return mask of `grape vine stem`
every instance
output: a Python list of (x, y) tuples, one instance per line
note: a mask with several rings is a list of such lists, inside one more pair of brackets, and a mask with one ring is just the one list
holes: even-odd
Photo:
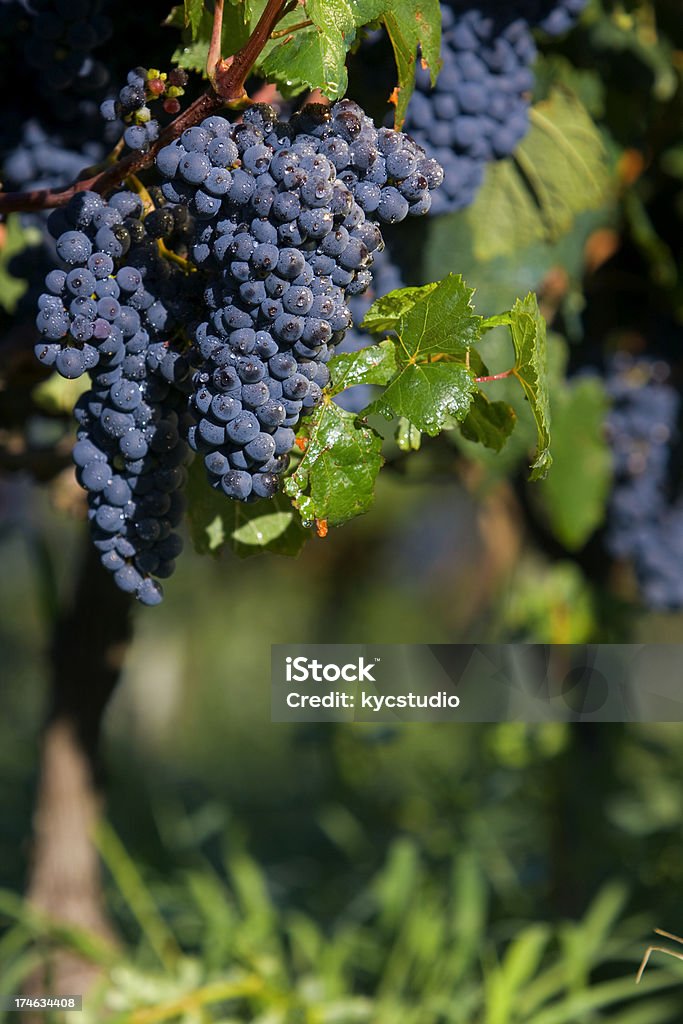
[(211, 39), (208, 51), (206, 69), (209, 80), (213, 83), (216, 69), (221, 59), (222, 30), (223, 24), (224, 0), (215, 0)]
[(279, 30), (272, 32), (270, 37), (272, 40), (286, 37), (298, 31), (313, 25), (313, 21), (310, 19), (306, 19), (289, 27), (289, 28)]
[(245, 97), (245, 82), (254, 64), (288, 7), (288, 0), (269, 0), (251, 35), (242, 48), (234, 56), (216, 63), (213, 87), (202, 94), (161, 132), (157, 141), (145, 152), (133, 151), (105, 169), (59, 190), (43, 189), (24, 192), (0, 192), (0, 215), (48, 209), (63, 206), (78, 192), (88, 190), (107, 195), (129, 176), (137, 174), (152, 164), (158, 151), (181, 135), (184, 130), (197, 124), (226, 105), (237, 102)]
[(478, 377), (474, 378), (476, 383), (482, 383), (491, 382), (508, 378), (515, 373), (515, 368), (510, 369), (497, 374)]

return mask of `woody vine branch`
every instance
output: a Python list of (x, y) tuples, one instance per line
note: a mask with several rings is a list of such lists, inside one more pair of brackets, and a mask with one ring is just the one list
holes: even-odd
[(0, 216), (15, 212), (25, 212), (48, 209), (63, 206), (79, 191), (93, 191), (106, 195), (131, 175), (137, 174), (152, 164), (158, 151), (181, 135), (186, 129), (195, 125), (218, 110), (245, 97), (245, 81), (277, 24), (291, 7), (289, 0), (269, 0), (262, 15), (245, 45), (234, 55), (226, 60), (220, 59), (216, 65), (212, 87), (202, 94), (161, 132), (157, 141), (145, 152), (134, 151), (107, 167), (62, 189), (41, 189), (24, 192), (0, 192)]

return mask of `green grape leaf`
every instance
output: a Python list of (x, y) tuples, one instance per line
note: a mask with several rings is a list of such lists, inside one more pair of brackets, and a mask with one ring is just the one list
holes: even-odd
[(272, 499), (261, 501), (251, 505), (235, 502), (233, 525), (230, 537), (231, 548), (241, 557), (248, 557), (265, 551), (291, 557), (298, 555), (310, 537), (310, 532), (303, 527), (299, 515), (285, 496), (281, 494)]
[(180, 45), (174, 52), (171, 59), (174, 64), (183, 70), (195, 72), (201, 74), (205, 73), (208, 50), (208, 44), (200, 40), (194, 43), (188, 41)]
[(416, 451), (420, 449), (421, 445), (421, 432), (408, 420), (404, 417), (400, 417), (396, 432), (396, 443), (401, 451)]
[(227, 57), (233, 55), (244, 46), (265, 7), (265, 0), (229, 0), (224, 7), (221, 41), (222, 56)]
[(394, 344), (398, 370), (383, 394), (367, 411), (405, 418), (417, 429), (433, 436), (443, 429), (452, 426), (448, 422), (451, 416), (460, 421), (466, 416), (475, 390), (474, 374), (464, 363), (472, 345), (480, 339), (482, 318), (474, 312), (471, 301), (473, 292), (458, 275), (449, 274), (445, 279), (421, 288), (399, 289), (381, 298), (369, 309), (362, 326), (374, 331), (391, 331), (395, 336)]
[(604, 119), (607, 83), (596, 67), (588, 68), (578, 68), (566, 57), (559, 54), (547, 52), (539, 55), (534, 68), (535, 86), (535, 94), (539, 100), (546, 98), (554, 88), (560, 87), (572, 93), (579, 100), (594, 119), (598, 121)]
[(513, 253), (539, 240), (554, 241), (569, 229), (578, 214), (601, 205), (609, 194), (611, 179), (604, 145), (598, 129), (580, 102), (571, 94), (562, 89), (554, 89), (549, 98), (532, 107), (530, 131), (510, 159), (489, 164), (483, 185), (475, 201), (463, 215), (470, 227), (474, 257), (478, 260), (486, 261)]
[(6, 218), (4, 236), (0, 250), (0, 307), (10, 314), (14, 311), (17, 302), (27, 289), (27, 283), (24, 279), (16, 277), (9, 270), (13, 257), (20, 253), (30, 251), (30, 247), (41, 243), (42, 236), (39, 230), (34, 227), (23, 227), (20, 214), (11, 214)]
[(474, 397), (469, 411), (460, 428), (463, 436), (469, 440), (480, 443), (486, 447), (498, 452), (502, 450), (513, 430), (517, 419), (515, 411), (510, 405), (503, 401), (490, 402), (482, 392), (478, 392)]
[(294, 96), (305, 90), (320, 89), (331, 99), (338, 99), (344, 94), (347, 84), (346, 68), (344, 62), (346, 52), (341, 41), (333, 51), (324, 47), (324, 39), (316, 28), (310, 27), (298, 31), (285, 39), (257, 64), (258, 71), (267, 79), (274, 82), (285, 96)]
[(426, 296), (438, 286), (438, 282), (434, 282), (427, 285), (418, 287), (408, 287), (392, 291), (376, 300), (367, 311), (361, 325), (363, 329), (373, 333), (386, 333), (395, 329), (400, 320), (412, 307), (418, 300)]
[(415, 361), (433, 355), (445, 355), (463, 356), (480, 337), (482, 317), (475, 313), (471, 301), (474, 290), (467, 287), (461, 276), (450, 274), (440, 281), (421, 288), (400, 289), (390, 293), (373, 304), (363, 321), (362, 326), (371, 331), (393, 330), (398, 337), (397, 354), (399, 360)]
[(472, 371), (462, 363), (451, 362), (409, 363), (403, 367), (378, 400), (367, 411), (376, 411), (388, 416), (394, 415), (405, 418), (418, 430), (434, 436), (447, 426), (450, 418), (461, 420), (466, 417), (477, 388)]
[(190, 468), (187, 490), (189, 531), (194, 548), (199, 554), (219, 554), (227, 547), (231, 547), (238, 555), (245, 557), (266, 551), (283, 555), (294, 556), (298, 554), (309, 536), (290, 502), (282, 495), (247, 505), (228, 498), (221, 492), (210, 488), (202, 461), (197, 458)]
[(432, 85), (434, 84), (441, 64), (440, 54), (441, 40), (441, 12), (438, 0), (395, 0), (387, 5), (382, 18), (392, 44), (397, 70), (398, 84), (394, 94), (396, 127), (400, 128), (404, 120), (408, 104), (414, 88), (416, 59), (419, 47), (422, 65), (429, 67)]
[(553, 391), (553, 471), (540, 485), (537, 496), (547, 515), (554, 534), (570, 551), (581, 548), (603, 520), (612, 477), (612, 460), (604, 432), (604, 424), (609, 402), (602, 383), (598, 379), (587, 378)]
[[(378, 18), (386, 5), (386, 0), (306, 0), (304, 10), (299, 6), (277, 25), (278, 34), (290, 28), (290, 32), (267, 43), (255, 66), (260, 74), (276, 83), (285, 94), (292, 95), (305, 89), (319, 89), (332, 100), (340, 99), (346, 92), (348, 81), (346, 67), (346, 54), (355, 41), (358, 28)], [(307, 20), (312, 21), (311, 26), (299, 27)]]
[(194, 34), (187, 26), (185, 18), (185, 6), (174, 6), (163, 24), (169, 27), (181, 29), (181, 41), (176, 48), (171, 57), (171, 62), (184, 70), (205, 74), (209, 43), (212, 25), (212, 19), (207, 10), (203, 10), (199, 23)]
[(224, 494), (214, 491), (209, 485), (206, 472), (201, 459), (196, 458), (190, 467), (186, 492), (187, 498), (187, 515), (191, 540), (196, 551), (200, 554), (218, 553), (225, 546), (230, 530), (229, 521), (232, 511)]
[(438, 354), (462, 355), (480, 339), (482, 317), (474, 313), (471, 301), (474, 290), (467, 287), (460, 275), (450, 274), (438, 283), (436, 288), (428, 290), (401, 318), (396, 328), (399, 341), (399, 353), (402, 348), (410, 360)]
[(88, 388), (89, 384), (87, 376), (74, 379), (66, 379), (54, 371), (48, 378), (34, 387), (31, 394), (33, 399), (40, 408), (51, 414), (63, 414), (70, 415), (78, 399)]
[(190, 28), (192, 40), (196, 40), (198, 35), (201, 24), (204, 11), (204, 0), (184, 0), (184, 22), (185, 26)]
[(356, 352), (342, 354), (334, 357), (328, 365), (331, 373), (330, 394), (336, 395), (351, 387), (362, 384), (387, 385), (397, 371), (395, 344), (391, 341), (384, 341), (378, 344), (369, 346)]
[(509, 326), (511, 321), (510, 315), (509, 311), (501, 314), (491, 316), (484, 319), (481, 326), (482, 334), (487, 332), (500, 326)]
[(304, 523), (314, 522), (337, 526), (368, 510), (373, 502), (375, 481), (382, 464), (381, 447), (382, 440), (378, 434), (354, 415), (340, 408), (330, 398), (326, 398), (303, 423), (300, 436), (306, 443), (303, 457), (293, 473), (285, 482), (285, 490), (302, 516)]
[(531, 467), (531, 480), (542, 479), (552, 464), (552, 457), (550, 453), (550, 407), (548, 383), (546, 329), (545, 321), (539, 310), (536, 296), (530, 292), (524, 300), (518, 299), (510, 313), (510, 328), (516, 359), (513, 373), (520, 383), (530, 404), (536, 425), (538, 438), (536, 459)]
[[(388, 0), (308, 0), (304, 6), (297, 6), (278, 22), (275, 37), (267, 41), (254, 66), (256, 72), (272, 81), (284, 96), (293, 96), (307, 89), (320, 89), (331, 99), (341, 98), (347, 89), (346, 54), (355, 41), (358, 28), (380, 17)], [(183, 68), (204, 74), (212, 28), (212, 15), (204, 9), (201, 0), (185, 0), (185, 7), (175, 7), (166, 23), (184, 29), (182, 43), (173, 56), (173, 61)], [(245, 3), (233, 0), (225, 4), (222, 33), (222, 56), (234, 55), (244, 44), (255, 27), (266, 6), (266, 0), (251, 0)], [(187, 28), (186, 11), (191, 4), (196, 20)]]

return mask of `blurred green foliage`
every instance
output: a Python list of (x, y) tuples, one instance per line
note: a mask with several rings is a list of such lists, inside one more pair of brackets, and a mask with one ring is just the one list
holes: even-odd
[[(374, 1022), (529, 1024), (611, 1020), (633, 1024), (675, 1023), (683, 1008), (680, 964), (666, 959), (649, 967), (642, 988), (634, 987), (635, 969), (655, 924), (677, 932), (683, 917), (683, 867), (680, 856), (683, 758), (679, 726), (456, 725), (352, 726), (270, 725), (267, 686), (270, 641), (289, 640), (293, 626), (285, 610), (299, 586), (297, 636), (302, 640), (444, 640), (452, 627), (452, 591), (436, 588), (429, 573), (402, 582), (392, 563), (399, 521), (379, 554), (374, 530), (320, 543), (335, 572), (315, 571), (319, 555), (292, 560), (188, 559), (178, 573), (178, 586), (155, 616), (140, 614), (124, 680), (107, 717), (105, 753), (110, 826), (101, 836), (109, 905), (123, 940), (123, 953), (114, 956), (86, 937), (33, 920), (16, 896), (0, 897), (0, 911), (7, 927), (0, 944), (0, 993), (14, 991), (24, 974), (58, 945), (77, 948), (106, 967), (97, 1005), (86, 1019), (103, 1020), (110, 1009), (121, 1024), (161, 1021)], [(0, 586), (0, 642), (11, 671), (3, 693), (0, 860), (4, 885), (20, 891), (44, 685), (48, 608), (37, 599), (43, 564), (14, 532), (1, 549), (11, 573)], [(56, 591), (66, 588), (75, 557), (73, 528), (56, 530), (51, 513), (48, 542)], [(538, 637), (549, 592), (578, 606), (570, 573), (529, 596), (538, 603)], [(413, 501), (429, 503), (431, 489), (415, 486)]]
[(17, 922), (7, 931), (2, 945), (12, 961), (0, 985), (0, 994), (10, 993), (22, 974), (36, 966), (36, 941), (47, 959), (51, 947), (71, 950), (101, 966), (103, 979), (87, 1000), (83, 1022), (95, 1024), (104, 1019), (120, 1024), (237, 1022), (250, 1020), (256, 1024), (392, 1024), (397, 1020), (413, 1024), (563, 1024), (578, 1020), (598, 1022), (616, 1012), (622, 1024), (650, 1024), (673, 1020), (682, 1003), (671, 990), (680, 984), (681, 971), (652, 967), (637, 991), (631, 973), (640, 957), (637, 940), (644, 924), (643, 917), (622, 919), (626, 893), (618, 883), (602, 888), (581, 919), (551, 925), (510, 920), (504, 932), (491, 926), (488, 912), (489, 884), (477, 860), (464, 852), (451, 860), (446, 884), (435, 881), (412, 838), (397, 839), (390, 845), (384, 865), (327, 929), (302, 912), (278, 907), (257, 864), (243, 851), (229, 855), (224, 865), (228, 883), (208, 867), (189, 869), (164, 889), (182, 908), (169, 925), (159, 912), (153, 894), (114, 833), (106, 828), (98, 841), (105, 861), (138, 929), (138, 938), (122, 955), (73, 928), (54, 928), (0, 892), (0, 910)]

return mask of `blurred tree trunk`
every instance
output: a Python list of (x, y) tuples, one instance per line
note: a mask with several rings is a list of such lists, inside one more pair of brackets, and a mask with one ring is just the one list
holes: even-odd
[[(607, 804), (612, 793), (618, 791), (617, 766), (625, 730), (624, 723), (590, 722), (575, 722), (570, 725), (570, 741), (561, 755), (551, 761), (545, 774), (548, 824), (549, 888), (548, 903), (560, 917), (576, 918), (584, 912), (604, 878), (604, 866), (619, 862), (619, 848), (625, 840), (617, 834), (607, 814)], [(577, 842), (577, 836), (590, 836), (590, 842)], [(595, 850), (600, 850), (600, 866), (596, 865)]]
[[(89, 538), (85, 538), (82, 559), (72, 600), (56, 619), (51, 648), (52, 675), (49, 713), (43, 735), (40, 772), (36, 802), (32, 856), (27, 895), (33, 906), (57, 922), (83, 927), (112, 942), (116, 940), (104, 906), (99, 859), (92, 837), (104, 804), (100, 792), (99, 739), (103, 714), (118, 680), (131, 635), (130, 598), (119, 591), (101, 565)], [(55, 953), (25, 986), (29, 994), (84, 994), (98, 975), (97, 968), (73, 954)]]

